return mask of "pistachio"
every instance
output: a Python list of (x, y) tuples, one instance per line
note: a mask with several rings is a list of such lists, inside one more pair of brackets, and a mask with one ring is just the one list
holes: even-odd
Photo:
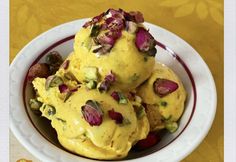
[(99, 103), (97, 101), (93, 100), (88, 100), (85, 105), (81, 107), (81, 111), (85, 120), (92, 126), (98, 126), (102, 123), (103, 119), (103, 113)]
[(91, 30), (90, 37), (94, 37), (98, 36), (98, 35), (100, 31), (100, 27), (101, 29), (100, 25), (93, 25), (92, 29)]
[(64, 78), (68, 80), (75, 81), (78, 83), (80, 83), (77, 79), (73, 74), (74, 73), (69, 72), (65, 72), (67, 73), (64, 73)]
[(44, 105), (44, 111), (48, 114), (46, 115), (52, 116), (56, 114), (56, 110), (55, 107), (54, 107), (50, 105)]
[(56, 87), (64, 83), (63, 82), (63, 81), (61, 77), (55, 75), (51, 75), (53, 76), (50, 76), (47, 78), (45, 86), (46, 90), (47, 90), (52, 87)]
[(87, 83), (86, 82), (86, 86), (88, 89), (92, 89), (96, 88), (97, 82), (92, 80), (90, 81)]
[(165, 127), (170, 133), (174, 133), (178, 128), (178, 124), (175, 122), (171, 122), (173, 123), (167, 123), (166, 122)]
[(36, 99), (30, 99), (30, 100), (29, 104), (31, 109), (34, 110), (39, 110), (39, 109), (42, 105), (43, 104)]
[(84, 67), (83, 70), (86, 81), (88, 81), (92, 80), (97, 81), (98, 79), (98, 69), (96, 67), (88, 66), (89, 67)]
[(145, 109), (142, 105), (140, 106), (133, 106), (136, 113), (137, 118), (140, 119), (147, 113), (145, 113)]

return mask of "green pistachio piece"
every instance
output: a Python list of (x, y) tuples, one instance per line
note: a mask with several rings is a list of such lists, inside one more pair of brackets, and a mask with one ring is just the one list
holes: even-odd
[(174, 133), (178, 128), (178, 124), (175, 122), (170, 122), (172, 123), (167, 123), (166, 122), (165, 127), (170, 133)]
[(90, 37), (97, 37), (100, 31), (100, 28), (102, 28), (98, 25), (93, 25), (93, 26), (91, 30)]
[(147, 113), (145, 113), (145, 109), (142, 105), (140, 106), (133, 106), (136, 113), (137, 118), (140, 119)]
[(125, 118), (123, 118), (123, 120), (121, 124), (118, 124), (121, 126), (130, 125), (131, 123), (129, 119)]
[(97, 81), (98, 79), (98, 69), (96, 67), (92, 67), (91, 66), (87, 67), (84, 67), (83, 70), (85, 77), (86, 81), (88, 81), (92, 80)]
[(68, 91), (65, 95), (64, 102), (65, 102), (69, 99), (72, 94), (73, 93), (69, 91), (69, 93)]
[(55, 107), (54, 107), (50, 105), (44, 105), (44, 109), (43, 107), (44, 113), (45, 111), (47, 115), (52, 116), (56, 114), (56, 110)]
[(61, 77), (55, 75), (51, 75), (53, 76), (50, 76), (47, 78), (45, 86), (46, 90), (47, 90), (52, 87), (57, 87), (62, 84), (63, 84), (63, 81)]
[(89, 89), (95, 89), (97, 85), (97, 82), (92, 80), (90, 81), (87, 83), (86, 82), (86, 87)]
[(166, 107), (167, 107), (168, 103), (165, 101), (161, 101), (160, 104), (161, 106)]
[(79, 82), (75, 76), (74, 77), (73, 73), (69, 72), (65, 72), (67, 73), (64, 73), (64, 78), (68, 80), (75, 81), (79, 83)]
[(135, 73), (130, 77), (130, 81), (134, 82), (139, 79), (140, 76), (138, 74)]
[(118, 94), (119, 98), (119, 102), (118, 100), (119, 104), (127, 104), (128, 102), (128, 101), (125, 95), (123, 95), (120, 91)]
[(57, 117), (56, 119), (61, 122), (64, 123), (66, 123), (66, 121), (62, 119)]
[(29, 104), (31, 109), (34, 110), (39, 110), (39, 109), (42, 105), (43, 104), (36, 99), (30, 99), (30, 100)]

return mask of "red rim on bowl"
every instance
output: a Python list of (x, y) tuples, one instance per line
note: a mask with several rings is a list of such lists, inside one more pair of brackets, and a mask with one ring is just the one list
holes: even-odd
[[(186, 124), (179, 134), (173, 139), (164, 146), (157, 150), (150, 153), (148, 154), (151, 154), (160, 150), (172, 143), (174, 141), (182, 134), (189, 124), (194, 114), (196, 106), (197, 96), (196, 88), (195, 84), (194, 79), (191, 72), (187, 66), (184, 62), (178, 55), (178, 54), (173, 51), (169, 48), (160, 42), (157, 42), (157, 45), (163, 49), (169, 52), (182, 66), (186, 72), (191, 82), (192, 87), (193, 91), (193, 98), (194, 96), (192, 111), (190, 116)], [(58, 46), (63, 43), (64, 43), (73, 39), (75, 35), (72, 35), (56, 42), (43, 51), (33, 62), (30, 66), (30, 67), (37, 63), (42, 57), (54, 48)], [(42, 133), (36, 126), (32, 120), (27, 109), (27, 106), (25, 98), (26, 95), (25, 92), (27, 84), (27, 73), (25, 76), (23, 88), (23, 101), (26, 113), (31, 123), (38, 132), (48, 141), (54, 145), (59, 148), (58, 146), (57, 146)], [(78, 155), (63, 148), (63, 150), (77, 156), (81, 156), (79, 155)], [(61, 147), (60, 149), (62, 149)]]

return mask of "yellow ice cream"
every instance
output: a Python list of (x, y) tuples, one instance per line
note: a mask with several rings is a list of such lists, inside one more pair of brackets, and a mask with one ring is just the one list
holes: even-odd
[[(156, 63), (155, 69), (149, 79), (144, 84), (139, 87), (137, 92), (138, 94), (143, 100), (147, 105), (148, 112), (147, 110), (148, 117), (150, 124), (151, 130), (158, 130), (164, 128), (164, 124), (166, 124), (162, 121), (172, 122), (176, 122), (181, 116), (184, 110), (184, 105), (186, 98), (186, 93), (182, 83), (177, 76), (171, 69), (164, 65), (160, 63)], [(153, 89), (153, 84), (157, 78), (161, 78), (171, 80), (177, 83), (179, 87), (178, 88), (177, 90), (173, 92), (162, 98), (155, 94), (154, 90)]]
[(83, 28), (76, 34), (75, 38), (74, 47), (75, 55), (77, 55), (80, 60), (80, 72), (75, 76), (81, 80), (85, 79), (83, 72), (83, 68), (90, 66), (97, 67), (101, 78), (99, 79), (103, 79), (111, 70), (116, 75), (117, 79), (115, 86), (124, 91), (129, 91), (134, 89), (149, 77), (155, 65), (155, 61), (154, 57), (150, 57), (143, 53), (138, 51), (137, 47), (136, 47), (134, 42), (135, 34), (131, 34), (124, 30), (122, 32), (122, 36), (119, 38), (110, 52), (100, 56), (93, 52), (93, 46), (91, 49), (89, 44), (90, 40), (89, 36), (91, 32), (91, 28)]
[[(48, 90), (45, 89), (45, 85), (46, 79), (42, 78), (37, 78), (32, 82), (38, 94), (38, 100), (44, 103), (40, 110), (43, 116), (51, 120), (52, 127), (56, 129), (60, 143), (67, 149), (71, 151), (87, 157), (99, 159), (118, 159), (126, 156), (134, 143), (141, 139), (145, 138), (149, 131), (149, 125), (147, 117), (143, 116), (139, 121), (137, 118), (135, 112), (130, 102), (127, 104), (119, 104), (107, 93), (100, 93), (97, 89), (89, 90), (83, 85), (64, 102), (62, 98), (64, 98), (57, 87), (53, 87)], [(81, 107), (85, 104), (87, 100), (94, 100), (100, 103), (103, 113), (103, 123), (99, 126), (90, 126), (88, 122), (83, 117), (81, 111)], [(122, 114), (127, 123), (117, 124), (109, 117), (107, 111), (112, 109)], [(51, 116), (46, 105), (49, 105), (55, 108), (55, 113)], [(69, 85), (73, 86), (74, 83), (64, 81)]]

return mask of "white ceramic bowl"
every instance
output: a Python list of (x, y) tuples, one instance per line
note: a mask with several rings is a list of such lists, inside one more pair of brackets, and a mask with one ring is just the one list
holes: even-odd
[[(145, 23), (154, 37), (160, 42), (157, 48), (158, 53), (156, 59), (165, 64), (175, 71), (182, 81), (186, 89), (188, 96), (184, 113), (179, 123), (179, 129), (173, 134), (166, 134), (162, 139), (160, 143), (149, 149), (139, 152), (131, 152), (124, 161), (129, 161), (142, 162), (146, 161), (165, 162), (179, 161), (192, 152), (201, 142), (208, 132), (212, 124), (216, 110), (216, 91), (214, 81), (210, 71), (205, 63), (200, 56), (192, 47), (179, 37), (164, 29), (155, 25), (149, 23)], [(25, 148), (38, 158), (44, 162), (90, 162), (94, 160), (75, 155), (63, 149), (57, 141), (55, 131), (50, 127), (50, 123), (45, 119), (37, 117), (29, 109), (27, 102), (32, 94), (32, 89), (29, 85), (25, 84), (25, 77), (30, 66), (36, 62), (44, 60), (45, 54), (53, 50), (57, 50), (62, 54), (64, 58), (73, 50), (73, 39), (75, 34), (82, 26), (87, 19), (83, 19), (64, 24), (56, 27), (42, 34), (33, 40), (21, 50), (12, 63), (10, 67), (10, 126), (13, 133)]]

